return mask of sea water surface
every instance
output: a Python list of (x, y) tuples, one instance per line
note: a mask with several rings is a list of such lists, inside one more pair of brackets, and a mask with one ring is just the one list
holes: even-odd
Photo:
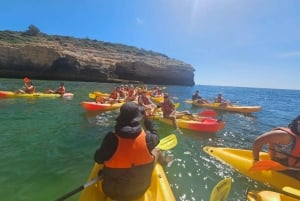
[[(93, 165), (93, 154), (100, 144), (105, 134), (113, 129), (118, 110), (94, 114), (88, 113), (81, 107), (80, 102), (89, 100), (88, 93), (94, 91), (109, 92), (116, 84), (89, 82), (65, 82), (66, 90), (75, 94), (73, 100), (66, 100), (59, 98), (15, 98), (0, 99), (0, 131), (1, 135), (0, 142), (0, 199), (7, 201), (51, 201), (80, 186), (85, 183)], [(161, 138), (171, 133), (175, 133), (178, 138), (178, 145), (170, 151), (175, 157), (173, 163), (165, 169), (170, 184), (177, 200), (186, 201), (208, 201), (213, 188), (222, 178), (229, 177), (233, 179), (232, 188), (228, 200), (233, 201), (246, 201), (246, 193), (250, 190), (258, 190), (273, 189), (266, 185), (252, 180), (240, 174), (228, 166), (212, 158), (201, 150), (205, 145), (251, 149), (253, 141), (259, 135), (277, 126), (285, 126), (300, 113), (299, 102), (300, 90), (290, 90), (251, 88), (209, 86), (197, 85), (192, 87), (180, 86), (166, 86), (166, 90), (175, 101), (180, 103), (179, 110), (188, 110), (192, 113), (196, 113), (204, 109), (193, 107), (183, 101), (190, 99), (195, 90), (200, 90), (201, 95), (211, 100), (216, 94), (221, 92), (225, 98), (231, 100), (234, 104), (247, 105), (260, 105), (263, 109), (259, 112), (248, 115), (227, 112), (219, 113), (226, 122), (225, 128), (216, 134), (199, 133), (183, 130), (183, 136), (175, 132), (172, 126), (166, 125), (156, 122)], [(21, 87), (23, 83), (21, 79), (6, 79), (0, 78), (0, 90), (9, 90), (14, 91)], [(37, 90), (43, 92), (47, 87), (56, 88), (61, 81), (53, 81), (33, 80)], [(80, 192), (66, 200), (74, 201), (79, 199)]]

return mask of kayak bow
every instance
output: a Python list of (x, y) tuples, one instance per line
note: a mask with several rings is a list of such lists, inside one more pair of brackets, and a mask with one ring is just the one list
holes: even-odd
[[(292, 177), (278, 171), (271, 170), (255, 171), (248, 170), (253, 166), (253, 161), (252, 150), (236, 149), (231, 148), (215, 147), (205, 146), (203, 149), (206, 153), (225, 163), (226, 163), (238, 171), (246, 176), (250, 177), (251, 179), (265, 183), (267, 183), (273, 187), (281, 191), (286, 186), (293, 188), (298, 189), (300, 185), (300, 181)], [(269, 154), (265, 152), (260, 152), (260, 160), (269, 160), (270, 158)], [(299, 196), (298, 194), (294, 196)]]

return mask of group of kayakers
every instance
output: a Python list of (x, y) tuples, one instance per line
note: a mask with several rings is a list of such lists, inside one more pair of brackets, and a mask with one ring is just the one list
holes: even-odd
[[(184, 116), (193, 118), (189, 111), (177, 111), (174, 102), (170, 99), (170, 95), (164, 92), (156, 86), (149, 90), (146, 85), (139, 87), (132, 85), (122, 85), (114, 88), (105, 101), (113, 103), (123, 100), (127, 102), (121, 106), (119, 115), (116, 119), (114, 130), (107, 133), (102, 142), (100, 147), (95, 151), (94, 158), (96, 163), (103, 164), (103, 168), (100, 173), (103, 177), (103, 183), (102, 188), (105, 194), (111, 198), (117, 200), (133, 200), (141, 197), (150, 186), (152, 172), (156, 163), (158, 162), (164, 165), (171, 161), (173, 157), (164, 157), (162, 153), (157, 147), (159, 140), (159, 135), (153, 123), (149, 117), (154, 114), (160, 109), (164, 118), (172, 119), (175, 128), (181, 133), (177, 124), (177, 118)], [(261, 135), (254, 140), (252, 151), (254, 164), (260, 161), (259, 153), (267, 144), (271, 159), (291, 169), (282, 170), (282, 172), (300, 180), (299, 170), (300, 168), (300, 114), (286, 127), (278, 127)], [(29, 78), (24, 78), (24, 87), (16, 93), (35, 93), (36, 89), (32, 82)], [(208, 100), (200, 96), (199, 89), (192, 96), (192, 101), (197, 101), (202, 104), (211, 104)], [(220, 92), (215, 98), (213, 103), (217, 103), (223, 106), (231, 105), (230, 101), (224, 99)], [(64, 94), (66, 90), (63, 82), (56, 90), (47, 89), (45, 93)], [(151, 97), (163, 96), (162, 102), (156, 104), (152, 102)], [(96, 101), (101, 102), (100, 98), (96, 96)], [(291, 170), (295, 168), (298, 170)]]
[(209, 102), (208, 99), (206, 99), (200, 96), (200, 94), (199, 90), (196, 90), (194, 94), (192, 96), (192, 100), (198, 102), (196, 103), (205, 104), (219, 104), (219, 105), (224, 107), (228, 106), (232, 106), (231, 102), (225, 99), (224, 98), (222, 94), (220, 93), (218, 93), (216, 97), (215, 97), (213, 102)]
[[(24, 86), (23, 84), (23, 89), (18, 89), (16, 93), (17, 93), (26, 94), (24, 93), (31, 94), (36, 93), (36, 87), (34, 86), (32, 81), (27, 77), (26, 76), (23, 80)], [(63, 95), (66, 91), (65, 87), (63, 82), (61, 82), (59, 87), (55, 90), (50, 89), (46, 89), (45, 93), (48, 94), (58, 94)]]
[[(150, 185), (151, 181), (151, 176), (155, 163), (159, 161), (164, 164), (170, 162), (171, 158), (164, 159), (159, 149), (155, 148), (159, 141), (157, 131), (145, 112), (145, 108), (141, 107), (134, 102), (126, 102), (120, 109), (120, 114), (116, 119), (116, 123), (114, 131), (107, 133), (99, 149), (96, 150), (94, 158), (97, 163), (105, 165), (101, 173), (103, 176), (103, 184), (102, 188), (105, 194), (113, 199), (132, 200), (142, 196)], [(253, 148), (253, 156), (254, 162), (259, 161), (259, 153), (264, 145), (268, 144), (271, 159), (289, 167), (295, 167), (300, 169), (300, 116), (298, 116), (285, 128), (277, 128), (263, 134), (254, 141)], [(159, 104), (165, 114), (169, 113), (173, 108), (172, 104), (168, 105), (169, 94), (164, 93), (164, 101)], [(299, 171), (291, 170), (282, 171), (300, 180)], [(145, 131), (140, 124), (141, 120), (144, 124)]]
[[(155, 85), (152, 89), (148, 89), (147, 85), (138, 86), (130, 85), (131, 86), (125, 85), (121, 85), (113, 88), (111, 93), (107, 95), (99, 94), (99, 96), (96, 96), (95, 101), (102, 104), (104, 103), (108, 103), (112, 104), (121, 102), (128, 102), (135, 101), (139, 106), (143, 107), (144, 111), (147, 116), (151, 116), (155, 115), (158, 110), (162, 110), (162, 116), (165, 118), (171, 119), (176, 130), (180, 133), (182, 133), (178, 126), (177, 119), (187, 114), (188, 118), (193, 118), (189, 111), (177, 111), (174, 103), (169, 97), (169, 93), (164, 93), (162, 89)], [(157, 105), (150, 99), (154, 97), (161, 97), (160, 101)]]

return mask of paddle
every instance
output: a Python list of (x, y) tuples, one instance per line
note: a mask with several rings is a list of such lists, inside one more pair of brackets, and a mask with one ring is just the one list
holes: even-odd
[(231, 186), (232, 181), (230, 177), (226, 178), (222, 179), (224, 180), (219, 181), (213, 189), (210, 196), (210, 201), (226, 201), (228, 196), (230, 192)]
[(262, 160), (255, 162), (249, 170), (250, 171), (254, 171), (271, 170), (279, 171), (286, 170), (291, 170), (300, 171), (300, 168), (296, 168), (290, 167), (285, 166), (275, 161), (271, 160)]
[(286, 186), (282, 188), (283, 191), (289, 194), (294, 195), (298, 197), (300, 197), (300, 189), (296, 189), (288, 186)]
[(215, 110), (207, 109), (209, 110), (205, 110), (203, 111), (198, 113), (198, 116), (211, 117), (216, 117), (217, 116), (217, 112), (216, 114)]
[[(159, 149), (164, 150), (168, 150), (174, 148), (177, 144), (177, 138), (175, 134), (171, 134), (167, 136), (160, 140), (160, 142), (157, 146)], [(83, 185), (78, 187), (75, 189), (69, 192), (55, 200), (56, 201), (62, 201), (71, 196), (94, 184), (100, 180), (102, 179), (102, 175), (99, 176), (89, 181)]]
[(102, 175), (99, 176), (89, 181), (83, 185), (69, 192), (57, 199), (54, 201), (62, 201), (71, 196), (77, 193), (90, 186), (94, 184), (100, 180), (102, 179)]
[(96, 98), (96, 94), (92, 93), (89, 93), (89, 98), (91, 99), (95, 99)]

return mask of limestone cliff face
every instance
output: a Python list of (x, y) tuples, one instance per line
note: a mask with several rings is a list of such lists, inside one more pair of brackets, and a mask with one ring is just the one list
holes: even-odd
[(120, 44), (115, 44), (86, 39), (77, 39), (69, 37), (44, 35), (36, 36), (30, 36), (17, 32), (4, 31), (0, 33), (0, 77), (13, 77), (17, 78), (27, 76), (36, 79), (72, 80), (85, 81), (112, 82), (128, 82), (139, 81), (144, 83), (155, 84), (186, 85), (194, 85), (194, 68), (190, 65), (178, 60), (169, 58), (165, 55), (158, 53)]

